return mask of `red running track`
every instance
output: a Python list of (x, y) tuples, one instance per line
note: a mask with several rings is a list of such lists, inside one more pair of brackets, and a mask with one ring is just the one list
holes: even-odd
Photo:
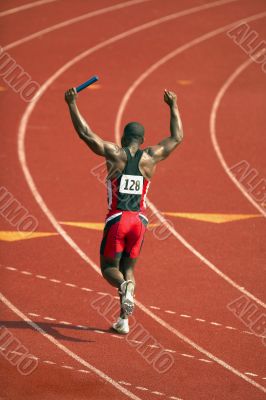
[[(41, 86), (41, 97), (28, 105), (3, 82), (0, 94), (2, 115), (3, 145), (1, 151), (2, 183), (39, 221), (38, 231), (55, 233), (54, 236), (10, 242), (1, 241), (2, 323), (38, 360), (38, 367), (29, 377), (22, 376), (5, 358), (1, 358), (1, 377), (4, 384), (0, 394), (2, 399), (105, 399), (109, 398), (156, 399), (263, 399), (265, 395), (265, 350), (262, 340), (228, 310), (227, 304), (245, 294), (262, 313), (265, 306), (264, 274), (265, 256), (265, 221), (263, 217), (215, 225), (193, 220), (171, 218), (176, 230), (165, 241), (159, 241), (148, 231), (137, 269), (137, 307), (135, 318), (160, 345), (173, 357), (174, 362), (168, 373), (160, 374), (146, 362), (136, 349), (140, 344), (110, 332), (110, 324), (90, 306), (103, 293), (115, 294), (98, 273), (98, 248), (102, 232), (63, 225), (59, 221), (103, 221), (106, 210), (104, 186), (89, 172), (102, 161), (88, 151), (75, 136), (63, 100), (63, 90), (97, 72), (101, 80), (97, 90), (89, 90), (81, 94), (79, 100), (80, 107), (95, 131), (113, 142), (120, 117), (122, 124), (129, 120), (139, 120), (146, 126), (147, 144), (154, 144), (168, 132), (168, 113), (162, 102), (162, 92), (165, 87), (177, 90), (185, 129), (185, 140), (176, 153), (159, 167), (150, 192), (150, 200), (159, 210), (194, 213), (259, 214), (227, 176), (218, 159), (210, 137), (209, 120), (215, 97), (230, 75), (248, 58), (226, 35), (227, 26), (245, 18), (261, 38), (265, 37), (265, 5), (263, 1), (161, 1), (157, 0), (124, 2), (108, 1), (73, 2), (57, 0), (2, 16), (3, 32), (1, 44), (9, 53)], [(265, 177), (263, 144), (265, 77), (258, 64), (251, 64), (233, 83), (226, 93), (217, 114), (217, 139), (223, 155), (229, 166), (245, 159)], [(1, 231), (12, 231), (8, 222), (1, 218)], [(8, 8), (21, 6), (22, 2), (10, 1)], [(180, 81), (188, 81), (188, 85), (181, 85)], [(127, 93), (127, 103), (122, 103)]]

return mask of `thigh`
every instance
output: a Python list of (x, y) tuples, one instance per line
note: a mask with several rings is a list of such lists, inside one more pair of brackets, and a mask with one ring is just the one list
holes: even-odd
[(135, 259), (139, 256), (144, 240), (144, 236), (146, 231), (146, 227), (147, 225), (146, 220), (144, 220), (138, 215), (136, 215), (136, 220), (134, 224), (132, 224), (132, 226), (126, 237), (125, 250), (124, 248), (123, 256), (124, 256), (131, 259)]
[(110, 262), (108, 263), (113, 263), (116, 259), (120, 259), (122, 253), (124, 249), (124, 239), (120, 232), (120, 223), (122, 215), (122, 212), (115, 214), (106, 219), (106, 221), (102, 239), (100, 249), (101, 259), (105, 263)]

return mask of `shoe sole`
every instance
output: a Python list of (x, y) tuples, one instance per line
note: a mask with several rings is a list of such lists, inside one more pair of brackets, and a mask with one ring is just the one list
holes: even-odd
[(118, 333), (121, 334), (128, 334), (129, 332), (129, 330), (125, 331), (121, 330), (118, 329), (113, 326), (112, 325), (112, 329)]
[(129, 299), (125, 299), (122, 303), (122, 308), (126, 315), (131, 315), (133, 313), (134, 309), (134, 302)]

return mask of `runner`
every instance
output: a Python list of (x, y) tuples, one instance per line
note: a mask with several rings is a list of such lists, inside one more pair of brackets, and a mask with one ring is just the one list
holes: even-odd
[(170, 135), (158, 144), (144, 149), (140, 148), (144, 141), (144, 128), (139, 122), (130, 122), (125, 126), (121, 142), (122, 147), (110, 142), (105, 141), (93, 132), (79, 111), (76, 102), (77, 94), (74, 87), (65, 93), (65, 99), (69, 107), (70, 115), (75, 129), (80, 137), (94, 153), (106, 158), (107, 174), (108, 213), (106, 218), (104, 231), (100, 249), (100, 259), (102, 275), (110, 284), (118, 289), (120, 297), (121, 309), (120, 316), (113, 327), (117, 332), (125, 334), (129, 332), (128, 316), (133, 313), (135, 283), (134, 268), (142, 246), (148, 221), (145, 214), (146, 206), (145, 201), (151, 179), (155, 171), (157, 163), (165, 159), (181, 142), (183, 138), (183, 129), (177, 105), (175, 92), (164, 90), (164, 100), (170, 108)]

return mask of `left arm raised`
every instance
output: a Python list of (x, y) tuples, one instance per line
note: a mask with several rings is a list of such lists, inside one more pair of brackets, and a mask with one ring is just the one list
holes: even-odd
[(94, 153), (100, 156), (103, 156), (107, 158), (112, 158), (118, 151), (119, 147), (113, 143), (104, 141), (98, 135), (93, 132), (85, 120), (80, 113), (77, 106), (76, 101), (77, 94), (74, 88), (73, 88), (65, 92), (65, 100), (68, 104), (69, 110), (73, 125), (80, 138), (83, 140)]

